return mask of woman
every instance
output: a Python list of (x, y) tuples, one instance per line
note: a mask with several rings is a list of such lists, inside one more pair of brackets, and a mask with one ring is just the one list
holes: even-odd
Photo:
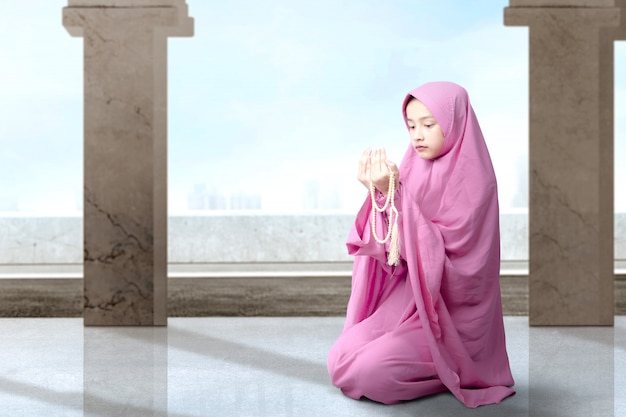
[[(358, 179), (372, 191), (358, 214), (347, 243), (349, 253), (354, 256), (352, 287), (344, 330), (329, 352), (328, 369), (333, 383), (347, 395), (356, 399), (363, 397), (388, 404), (409, 400), (448, 390), (467, 407), (496, 403), (515, 393), (509, 387), (514, 384), (506, 351), (499, 281), (500, 250), (498, 201), (495, 175), (483, 136), (466, 91), (458, 85), (447, 82), (433, 82), (412, 90), (404, 100), (402, 110), (411, 141), (400, 168), (386, 158), (384, 150), (366, 151), (360, 161)], [(395, 223), (398, 227), (395, 234), (389, 230)]]

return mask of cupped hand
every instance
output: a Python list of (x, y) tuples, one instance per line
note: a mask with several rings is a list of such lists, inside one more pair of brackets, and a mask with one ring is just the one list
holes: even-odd
[(383, 148), (372, 149), (368, 147), (363, 153), (360, 159), (358, 173), (357, 177), (360, 182), (369, 189), (371, 182), (382, 194), (386, 195), (389, 190), (389, 182), (390, 172), (393, 172), (395, 181), (396, 188), (398, 187), (399, 181), (399, 170), (395, 163), (387, 159), (386, 150)]

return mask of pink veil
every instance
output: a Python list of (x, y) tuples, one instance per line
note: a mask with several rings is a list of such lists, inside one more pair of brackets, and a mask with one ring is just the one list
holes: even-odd
[[(445, 139), (441, 155), (433, 160), (423, 160), (410, 145), (400, 165), (399, 212), (400, 254), (405, 259), (419, 317), (440, 379), (455, 396), (468, 407), (499, 402), (515, 392), (508, 387), (514, 384), (506, 351), (499, 280), (500, 257), (499, 216), (496, 179), (489, 154), (479, 125), (466, 91), (456, 84), (447, 82), (432, 82), (413, 90), (406, 96), (402, 108), (406, 123), (406, 106), (411, 97), (417, 98), (430, 110), (443, 130)], [(362, 320), (376, 308), (377, 298), (386, 279), (391, 279), (393, 268), (385, 264), (384, 248), (370, 243), (368, 219), (372, 203), (365, 202), (348, 242), (349, 252), (355, 253), (358, 229), (363, 231), (360, 255), (372, 251), (371, 256), (355, 256), (353, 292), (348, 306), (346, 328)]]

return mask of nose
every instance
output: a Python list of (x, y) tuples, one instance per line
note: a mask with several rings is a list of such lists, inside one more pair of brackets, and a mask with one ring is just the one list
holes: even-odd
[(423, 140), (423, 136), (421, 130), (421, 129), (417, 128), (412, 129), (410, 136), (411, 136), (412, 141), (416, 142), (420, 142)]

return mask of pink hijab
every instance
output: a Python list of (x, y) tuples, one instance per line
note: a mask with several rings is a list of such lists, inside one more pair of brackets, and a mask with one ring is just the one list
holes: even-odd
[[(499, 215), (496, 178), (482, 133), (466, 92), (461, 86), (447, 82), (433, 82), (412, 90), (405, 98), (402, 109), (406, 123), (406, 107), (411, 97), (417, 98), (430, 110), (443, 130), (445, 139), (441, 155), (433, 160), (422, 159), (410, 145), (400, 166), (400, 186), (396, 196), (399, 220), (400, 253), (405, 262), (421, 325), (440, 380), (467, 407), (496, 403), (515, 393), (509, 387), (514, 384), (506, 351), (499, 279), (500, 256)], [(368, 256), (356, 256), (354, 262), (353, 289), (346, 316), (346, 329), (372, 314), (378, 304), (378, 298), (385, 283), (393, 278), (394, 268), (384, 263), (384, 248), (370, 242), (369, 216), (371, 205), (367, 199), (348, 240), (349, 252)], [(358, 230), (364, 230), (363, 242), (358, 237)]]
[(513, 385), (505, 343), (499, 280), (500, 255), (499, 214), (496, 179), (489, 154), (478, 122), (465, 89), (451, 82), (432, 82), (410, 91), (403, 103), (403, 115), (406, 124), (406, 106), (412, 97), (421, 101), (431, 112), (441, 127), (445, 138), (442, 153), (434, 160), (423, 160), (410, 145), (400, 166), (401, 220), (401, 236), (402, 252), (407, 264), (411, 281), (422, 323), (428, 334), (433, 358), (441, 380), (460, 401), (470, 407), (497, 402), (515, 392), (506, 386)]

